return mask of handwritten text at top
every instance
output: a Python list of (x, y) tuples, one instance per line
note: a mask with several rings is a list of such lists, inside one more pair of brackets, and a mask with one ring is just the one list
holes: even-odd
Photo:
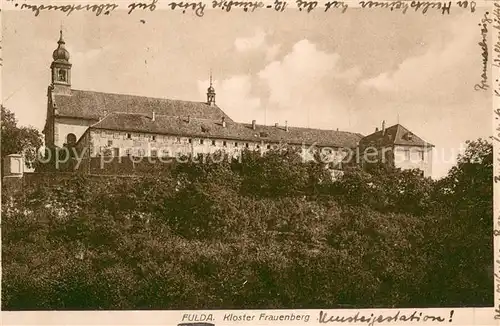
[[(41, 12), (54, 11), (59, 11), (69, 15), (79, 12), (91, 12), (98, 16), (106, 16), (119, 9), (126, 9), (129, 15), (135, 12), (154, 11), (160, 8), (169, 9), (183, 13), (193, 13), (199, 17), (203, 17), (207, 8), (218, 9), (227, 12), (234, 10), (242, 10), (246, 12), (253, 12), (257, 10), (269, 10), (282, 12), (286, 9), (298, 10), (307, 13), (320, 10), (324, 12), (336, 10), (344, 14), (349, 7), (346, 1), (331, 0), (325, 1), (293, 0), (277, 0), (273, 2), (258, 0), (239, 1), (227, 0), (208, 0), (188, 1), (152, 0), (130, 2), (124, 5), (112, 2), (97, 4), (74, 3), (70, 4), (37, 4), (19, 0), (12, 0), (7, 3), (13, 4), (15, 8), (33, 12), (35, 16), (39, 16)], [(475, 12), (476, 2), (467, 0), (455, 1), (426, 1), (414, 0), (410, 1), (404, 0), (387, 1), (359, 0), (357, 7), (364, 9), (383, 9), (404, 14), (414, 11), (425, 15), (432, 10), (445, 14), (450, 14), (452, 7)]]

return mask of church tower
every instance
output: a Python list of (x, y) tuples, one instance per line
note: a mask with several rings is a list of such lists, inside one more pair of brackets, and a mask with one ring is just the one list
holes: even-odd
[(212, 75), (210, 72), (210, 85), (207, 91), (207, 104), (209, 104), (211, 106), (215, 106), (215, 94), (216, 96), (215, 90), (212, 84)]
[(51, 78), (53, 90), (54, 93), (65, 94), (70, 94), (71, 88), (71, 64), (69, 61), (70, 56), (68, 52), (65, 47), (65, 42), (63, 38), (63, 34), (61, 29), (60, 34), (60, 38), (58, 42), (58, 47), (54, 50), (53, 55), (53, 61), (50, 67), (51, 69)]

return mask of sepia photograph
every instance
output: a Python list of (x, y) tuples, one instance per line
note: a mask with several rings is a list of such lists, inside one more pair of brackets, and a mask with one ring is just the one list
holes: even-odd
[(299, 10), (293, 1), (285, 11), (265, 7), (256, 11), (206, 9), (202, 17), (194, 10), (115, 10), (105, 15), (86, 12), (12, 10), (2, 11), (2, 88), (1, 125), (2, 310), (188, 310), (211, 309), (319, 309), (493, 307), (494, 301), (492, 91), (490, 40), (497, 33), (500, 9), (453, 7), (448, 14), (433, 7), (427, 11), (366, 8)]

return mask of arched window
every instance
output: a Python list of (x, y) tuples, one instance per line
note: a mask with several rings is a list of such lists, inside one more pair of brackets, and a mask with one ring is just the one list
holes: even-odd
[(71, 133), (70, 133), (67, 135), (66, 142), (68, 145), (72, 145), (76, 144), (77, 139), (75, 134)]
[(59, 70), (59, 80), (65, 82), (66, 82), (66, 71), (64, 70)]

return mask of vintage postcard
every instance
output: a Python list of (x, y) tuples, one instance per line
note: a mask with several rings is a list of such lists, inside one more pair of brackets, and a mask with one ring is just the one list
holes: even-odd
[(500, 318), (500, 258), (496, 235), (500, 233), (500, 212), (494, 204), (494, 189), (499, 181), (500, 107), (500, 2), (492, 1), (194, 1), (56, 1), (4, 0), (1, 15), (2, 122), (1, 126), (2, 222), (2, 316), (4, 325), (52, 324), (77, 325), (181, 325), (185, 326), (297, 324), (406, 325), (497, 325)]

